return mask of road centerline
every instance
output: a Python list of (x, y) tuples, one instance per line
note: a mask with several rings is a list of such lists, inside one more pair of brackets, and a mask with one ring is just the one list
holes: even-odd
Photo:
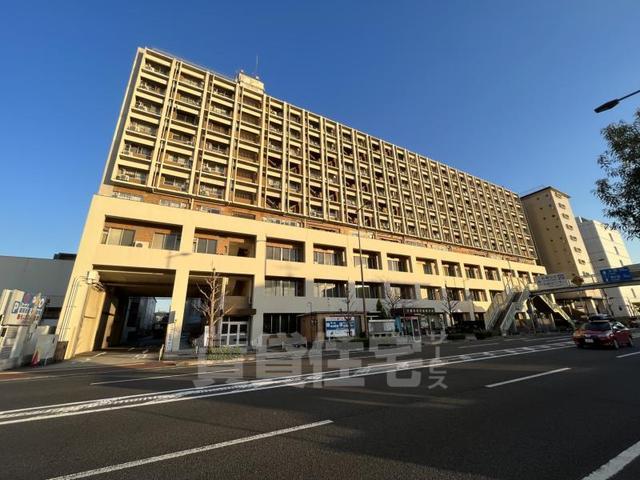
[(296, 426), (255, 435), (184, 450), (122, 463), (76, 473), (51, 478), (47, 480), (71, 480), (91, 477), (98, 475), (132, 468), (144, 465), (196, 454), (222, 448), (259, 440), (326, 425), (334, 423), (331, 419)]
[(559, 373), (570, 370), (572, 369), (570, 367), (562, 368), (540, 373), (517, 378), (501, 382), (485, 385), (486, 388), (493, 388), (509, 384), (523, 381), (553, 374)]

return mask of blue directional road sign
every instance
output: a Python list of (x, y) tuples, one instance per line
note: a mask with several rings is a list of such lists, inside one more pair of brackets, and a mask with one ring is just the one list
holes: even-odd
[(600, 270), (600, 273), (604, 282), (607, 283), (614, 283), (619, 282), (628, 281), (632, 280), (632, 274), (628, 267), (619, 267), (621, 268), (604, 269)]

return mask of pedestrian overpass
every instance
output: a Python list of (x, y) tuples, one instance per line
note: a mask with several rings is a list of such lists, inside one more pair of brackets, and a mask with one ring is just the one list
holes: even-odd
[(542, 280), (535, 283), (509, 285), (504, 291), (494, 297), (490, 306), (485, 315), (485, 329), (497, 331), (504, 335), (512, 328), (516, 318), (516, 314), (524, 309), (525, 302), (530, 299), (538, 309), (556, 314), (575, 328), (575, 322), (560, 306), (553, 301), (552, 295), (610, 288), (633, 286), (640, 284), (640, 264), (633, 264), (618, 268), (601, 270), (600, 274), (589, 276), (569, 279), (565, 274), (554, 274), (543, 276)]

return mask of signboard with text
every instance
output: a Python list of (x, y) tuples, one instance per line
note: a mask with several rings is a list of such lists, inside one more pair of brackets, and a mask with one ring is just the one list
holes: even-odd
[(18, 290), (4, 290), (3, 295), (7, 300), (7, 307), (4, 312), (0, 312), (2, 320), (2, 325), (21, 326), (27, 326), (40, 321), (46, 304), (46, 297), (40, 294), (36, 295)]
[(612, 283), (628, 281), (632, 280), (632, 273), (628, 267), (622, 267), (616, 268), (604, 269), (600, 270), (603, 282), (608, 283)]
[(539, 289), (543, 289), (556, 288), (563, 287), (568, 285), (568, 279), (565, 273), (553, 273), (546, 275), (540, 275), (536, 277), (536, 283)]
[[(354, 317), (325, 317), (325, 333), (327, 338), (345, 337), (349, 337), (349, 328), (350, 326), (351, 336), (355, 336), (356, 332), (356, 322)], [(350, 318), (349, 323), (347, 322), (347, 318)]]

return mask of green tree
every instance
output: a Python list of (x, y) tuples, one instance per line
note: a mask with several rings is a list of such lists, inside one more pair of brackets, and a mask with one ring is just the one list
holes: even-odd
[(630, 237), (640, 237), (640, 108), (635, 113), (633, 123), (628, 123), (623, 121), (609, 125), (602, 130), (602, 134), (607, 144), (607, 150), (599, 156), (598, 163), (606, 176), (596, 181), (595, 195), (604, 203), (604, 214), (612, 220), (610, 225)]

